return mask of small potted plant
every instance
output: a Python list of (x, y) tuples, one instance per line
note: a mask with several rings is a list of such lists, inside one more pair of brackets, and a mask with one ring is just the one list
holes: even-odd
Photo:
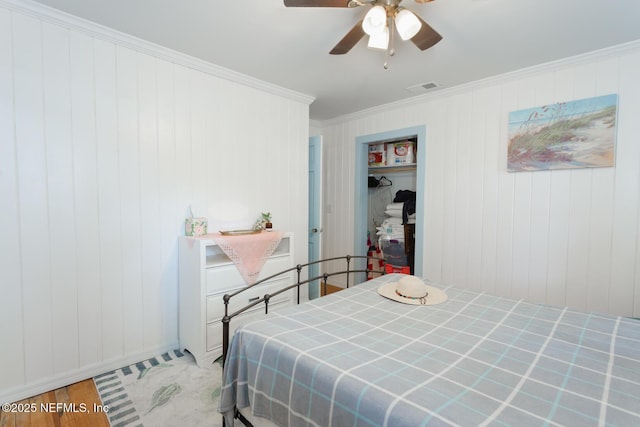
[(258, 218), (254, 227), (257, 230), (261, 230), (259, 229), (270, 231), (272, 230), (271, 214), (268, 212), (264, 213), (264, 211), (259, 218)]
[(271, 215), (270, 212), (266, 212), (261, 214), (261, 218), (264, 225), (264, 229), (268, 230), (266, 231), (271, 231), (272, 229)]

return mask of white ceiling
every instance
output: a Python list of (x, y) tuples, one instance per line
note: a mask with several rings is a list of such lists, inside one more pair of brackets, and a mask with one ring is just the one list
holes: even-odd
[(417, 95), (407, 87), (435, 81), (441, 89), (503, 73), (640, 39), (640, 0), (440, 0), (424, 4), (404, 0), (403, 5), (418, 14), (443, 36), (443, 40), (429, 50), (421, 51), (409, 42), (396, 41), (396, 53), (386, 71), (383, 67), (384, 54), (367, 48), (364, 38), (346, 55), (335, 56), (327, 54), (369, 8), (286, 8), (281, 0), (38, 0), (38, 2), (215, 64), (317, 98), (310, 106), (310, 119), (324, 120)]

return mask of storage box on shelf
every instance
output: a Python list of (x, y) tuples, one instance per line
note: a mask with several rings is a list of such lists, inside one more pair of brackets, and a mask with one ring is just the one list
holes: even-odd
[(398, 239), (384, 236), (380, 238), (379, 243), (383, 258), (386, 264), (390, 264), (396, 266), (409, 266), (407, 256), (405, 250), (405, 242), (403, 238)]
[(370, 167), (379, 166), (386, 166), (386, 147), (384, 143), (380, 143), (378, 144), (370, 144), (368, 147), (368, 164)]
[(412, 171), (416, 171), (416, 157), (417, 143), (413, 140), (405, 140), (401, 141), (372, 143), (368, 145), (368, 165), (369, 173), (373, 174), (378, 173), (386, 173)]
[[(181, 236), (179, 243), (180, 270), (179, 275), (179, 337), (181, 349), (190, 351), (200, 367), (210, 364), (222, 354), (222, 325), (221, 320), (224, 315), (223, 295), (247, 286), (235, 265), (215, 242), (207, 236), (197, 238)], [(285, 233), (279, 245), (263, 266), (258, 281), (293, 266), (293, 233)], [(250, 302), (293, 282), (293, 271), (253, 287), (230, 302), (230, 314)], [(264, 314), (264, 305), (259, 305), (234, 319), (230, 323), (232, 333), (239, 326)], [(272, 298), (269, 304), (269, 312), (293, 304), (293, 292), (287, 292)]]
[(387, 149), (386, 161), (388, 166), (394, 166), (415, 164), (415, 143), (412, 141), (404, 141), (402, 142), (386, 143)]
[(389, 264), (385, 264), (385, 274), (397, 273), (406, 274), (408, 275), (412, 273), (409, 266), (396, 266)]

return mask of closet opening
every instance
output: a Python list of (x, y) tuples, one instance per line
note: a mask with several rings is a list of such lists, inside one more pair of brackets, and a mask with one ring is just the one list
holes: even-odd
[[(362, 275), (362, 280), (376, 276), (375, 271), (398, 272), (422, 275), (423, 256), (424, 204), (426, 130), (423, 125), (386, 132), (356, 137), (355, 224), (355, 254), (362, 255), (369, 254), (384, 258), (383, 262), (368, 266), (371, 271)], [(368, 267), (363, 264), (359, 268)]]

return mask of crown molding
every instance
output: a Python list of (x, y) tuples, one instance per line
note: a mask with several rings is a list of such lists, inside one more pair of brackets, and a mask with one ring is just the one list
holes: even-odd
[(322, 121), (318, 121), (314, 124), (319, 128), (335, 125), (350, 121), (368, 117), (374, 114), (384, 113), (401, 108), (418, 104), (443, 97), (449, 96), (492, 85), (503, 84), (516, 79), (520, 79), (543, 72), (555, 71), (561, 68), (602, 60), (613, 56), (617, 56), (640, 51), (640, 40), (633, 41), (594, 51), (509, 72), (447, 88), (436, 90), (431, 92), (358, 111)]
[(67, 13), (30, 0), (0, 0), (0, 6), (12, 11), (24, 14), (46, 22), (86, 34), (91, 37), (122, 46), (160, 59), (196, 70), (249, 87), (306, 104), (310, 104), (314, 101), (315, 97), (275, 85), (185, 54), (173, 50), (118, 31), (113, 29)]

